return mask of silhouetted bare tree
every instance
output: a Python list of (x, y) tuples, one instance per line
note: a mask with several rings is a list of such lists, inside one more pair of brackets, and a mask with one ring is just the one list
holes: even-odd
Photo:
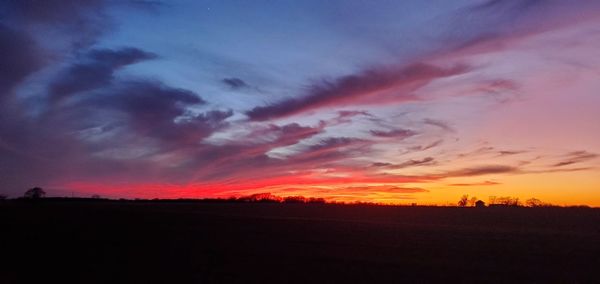
[(458, 202), (458, 206), (461, 207), (466, 207), (468, 203), (468, 195), (463, 195)]
[(46, 193), (45, 192), (42, 188), (38, 187), (35, 187), (30, 189), (25, 192), (24, 197), (30, 199), (37, 199), (42, 198), (44, 197)]

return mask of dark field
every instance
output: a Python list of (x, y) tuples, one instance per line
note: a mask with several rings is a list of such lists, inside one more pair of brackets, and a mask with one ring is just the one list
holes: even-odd
[(348, 282), (372, 283), (376, 282), (411, 283), (419, 282), (600, 283), (600, 210), (581, 208), (484, 208), (387, 207), (352, 205), (232, 203), (168, 203), (95, 201), (43, 201), (39, 202), (8, 201), (0, 203), (1, 283), (18, 283), (42, 280), (46, 283), (228, 283), (271, 282), (281, 283)]

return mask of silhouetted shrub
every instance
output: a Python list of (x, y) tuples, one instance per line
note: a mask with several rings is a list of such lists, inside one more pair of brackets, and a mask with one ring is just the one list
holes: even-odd
[(24, 198), (31, 199), (37, 199), (45, 197), (46, 193), (45, 192), (42, 188), (38, 187), (34, 187), (26, 191), (24, 195)]

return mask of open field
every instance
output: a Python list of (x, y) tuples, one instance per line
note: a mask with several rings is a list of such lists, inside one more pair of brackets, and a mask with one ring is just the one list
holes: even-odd
[(92, 201), (6, 201), (0, 203), (0, 241), (3, 263), (0, 267), (2, 283), (20, 283), (35, 280), (56, 280), (84, 283), (157, 283), (344, 282), (374, 283), (379, 282), (436, 282), (585, 283), (600, 282), (600, 210), (581, 208), (484, 208), (388, 207), (353, 205), (309, 204), (232, 203)]

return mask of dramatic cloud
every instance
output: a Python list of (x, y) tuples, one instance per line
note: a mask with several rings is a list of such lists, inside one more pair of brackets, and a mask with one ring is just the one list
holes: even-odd
[(0, 23), (0, 103), (2, 102), (2, 98), (6, 97), (13, 88), (24, 79), (43, 65), (44, 60), (41, 56), (39, 48), (35, 42), (26, 34), (21, 33)]
[(156, 58), (155, 54), (142, 51), (136, 48), (125, 48), (118, 50), (111, 50), (107, 49), (93, 50), (84, 55), (83, 60), (71, 66), (53, 82), (49, 85), (49, 94), (51, 100), (56, 101), (69, 96), (77, 92), (87, 91), (106, 86), (114, 80), (114, 72), (122, 67), (136, 63), (145, 60)]
[(241, 79), (237, 78), (225, 78), (221, 80), (223, 83), (232, 89), (238, 89), (245, 88), (249, 87), (249, 85)]
[[(327, 4), (310, 0), (292, 8), (287, 5), (245, 5), (243, 23), (223, 24), (223, 19), (239, 18), (241, 7), (214, 2), (209, 9), (194, 1), (163, 5), (155, 1), (51, 0), (1, 1), (0, 7), (0, 193), (17, 197), (26, 187), (41, 186), (56, 196), (68, 191), (117, 197), (223, 197), (268, 192), (283, 196), (296, 195), (325, 197), (329, 200), (389, 202), (415, 198), (438, 205), (460, 197), (451, 187), (485, 186), (491, 195), (514, 188), (530, 196), (563, 196), (567, 201), (600, 204), (594, 195), (598, 138), (598, 86), (597, 33), (600, 4), (583, 0), (442, 2), (427, 12), (418, 1), (379, 2), (365, 5), (342, 4), (343, 14), (299, 12), (328, 10)], [(502, 183), (486, 180), (502, 175)], [(567, 174), (569, 194), (563, 194)], [(578, 146), (582, 151), (567, 152)]]
[(0, 5), (0, 12), (2, 12), (4, 20), (12, 25), (26, 29), (35, 28), (54, 32), (57, 37), (71, 44), (67, 48), (78, 48), (89, 46), (94, 43), (100, 35), (108, 30), (111, 25), (106, 19), (104, 11), (108, 1), (100, 0), (59, 0), (37, 1), (33, 0), (13, 1), (3, 1)]
[(414, 131), (405, 129), (395, 129), (390, 131), (372, 130), (370, 132), (374, 137), (390, 138), (403, 139), (407, 138), (416, 134)]
[[(466, 66), (457, 66), (450, 68), (443, 68), (422, 63), (410, 65), (402, 68), (383, 68), (368, 70), (360, 74), (344, 76), (333, 81), (325, 81), (310, 87), (307, 95), (301, 98), (288, 99), (271, 105), (256, 107), (246, 113), (250, 119), (259, 121), (282, 117), (326, 106), (338, 106), (355, 104), (359, 102), (367, 102), (380, 104), (390, 100), (397, 101), (409, 101), (415, 99), (410, 91), (417, 89), (436, 79), (460, 74), (469, 71)], [(392, 98), (381, 97), (382, 93), (394, 91)]]

